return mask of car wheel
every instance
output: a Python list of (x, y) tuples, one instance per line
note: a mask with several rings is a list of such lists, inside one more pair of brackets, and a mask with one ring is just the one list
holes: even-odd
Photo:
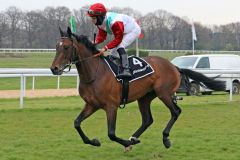
[(199, 89), (200, 91), (199, 86), (200, 85), (198, 85), (195, 83), (191, 83), (189, 86), (187, 93), (188, 96), (195, 96), (199, 95)]
[(240, 90), (240, 84), (236, 82), (233, 82), (232, 91), (233, 94), (239, 94)]

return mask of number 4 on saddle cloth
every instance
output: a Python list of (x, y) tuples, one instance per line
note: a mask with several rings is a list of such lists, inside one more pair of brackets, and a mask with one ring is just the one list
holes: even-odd
[[(129, 58), (128, 56), (129, 65), (132, 76), (132, 77), (128, 79), (129, 81), (130, 82), (131, 82), (144, 77), (150, 74), (154, 73), (154, 71), (152, 67), (143, 59), (139, 57), (134, 56), (130, 56)], [(113, 73), (115, 77), (117, 77), (116, 76), (120, 70), (120, 59), (118, 58), (116, 58), (110, 55), (111, 56), (107, 56), (103, 58)], [(117, 78), (118, 81), (120, 81), (122, 80)]]
[[(153, 73), (154, 73), (154, 71), (152, 67), (143, 59), (139, 57), (134, 56), (130, 56), (129, 58), (128, 56), (129, 65), (132, 76), (131, 78), (127, 78), (119, 79), (117, 78), (118, 81), (121, 81), (122, 85), (122, 93), (120, 105), (122, 104), (124, 106), (119, 108), (124, 108), (128, 100), (128, 96), (129, 82), (131, 82), (144, 77)], [(114, 57), (110, 55), (110, 56), (103, 57), (105, 61), (114, 75), (115, 77), (117, 76), (121, 68), (120, 65), (120, 59)]]

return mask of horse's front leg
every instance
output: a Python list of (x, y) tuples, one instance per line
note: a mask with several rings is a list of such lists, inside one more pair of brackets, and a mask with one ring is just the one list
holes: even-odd
[(105, 109), (107, 115), (108, 131), (108, 136), (111, 140), (119, 143), (125, 147), (130, 147), (128, 146), (133, 145), (139, 143), (138, 141), (134, 141), (126, 140), (120, 138), (116, 136), (115, 132), (116, 126), (117, 109), (117, 107), (107, 107), (106, 111)]
[(82, 139), (85, 144), (90, 144), (94, 146), (99, 146), (101, 145), (99, 141), (97, 139), (89, 140), (89, 138), (85, 135), (80, 126), (81, 122), (85, 119), (87, 118), (95, 112), (98, 109), (88, 104), (87, 105), (86, 103), (84, 108), (74, 122), (74, 126), (76, 130), (77, 130)]

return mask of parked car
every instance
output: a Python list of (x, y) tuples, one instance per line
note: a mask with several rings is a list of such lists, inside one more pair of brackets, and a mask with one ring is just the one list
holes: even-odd
[[(172, 63), (180, 68), (186, 68), (194, 70), (198, 72), (200, 72), (208, 76), (209, 77), (218, 77), (215, 79), (226, 81), (226, 91), (230, 91), (231, 84), (232, 82), (232, 93), (235, 94), (239, 94), (240, 90), (240, 57), (239, 55), (229, 54), (207, 54), (203, 55), (193, 55), (176, 57), (171, 61)], [(186, 92), (188, 96), (189, 95), (197, 95), (201, 92), (203, 94), (211, 94), (212, 90), (209, 89), (201, 86), (195, 82), (191, 80), (191, 82), (190, 89), (187, 91), (184, 86), (184, 84), (182, 84), (179, 90), (179, 92)], [(231, 73), (229, 72), (234, 71), (234, 73), (229, 74)]]

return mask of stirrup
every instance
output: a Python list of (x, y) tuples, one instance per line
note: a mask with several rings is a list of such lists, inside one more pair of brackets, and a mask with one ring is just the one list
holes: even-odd
[[(119, 73), (117, 76), (117, 78), (128, 78), (132, 77), (132, 74), (131, 74), (129, 69), (124, 69), (123, 72)], [(126, 71), (127, 70), (129, 71)]]

